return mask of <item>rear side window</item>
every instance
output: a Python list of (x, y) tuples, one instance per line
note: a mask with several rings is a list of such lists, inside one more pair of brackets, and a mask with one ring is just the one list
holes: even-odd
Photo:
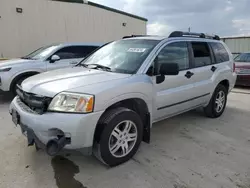
[(210, 43), (212, 49), (214, 53), (216, 63), (220, 63), (224, 62), (229, 61), (229, 57), (228, 53), (225, 48), (221, 43)]
[(80, 50), (79, 55), (80, 53), (82, 57), (85, 57), (94, 51), (99, 47), (97, 46), (83, 46), (79, 48), (81, 49)]
[(194, 65), (195, 67), (199, 67), (206, 66), (212, 64), (211, 54), (209, 48), (208, 44), (205, 42), (193, 42), (192, 43), (191, 42), (193, 51), (194, 59)]
[(86, 57), (86, 56), (97, 48), (99, 47), (93, 46), (68, 46), (70, 47), (65, 47), (61, 49), (54, 54), (58, 55), (61, 59), (69, 59), (78, 58), (82, 58)]

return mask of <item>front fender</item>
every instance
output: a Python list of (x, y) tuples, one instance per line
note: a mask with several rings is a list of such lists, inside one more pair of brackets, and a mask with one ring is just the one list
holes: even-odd
[(22, 70), (24, 71), (17, 72), (11, 76), (10, 81), (7, 83), (9, 83), (8, 87), (10, 90), (11, 85), (15, 79), (16, 78), (22, 75), (31, 74), (29, 73), (34, 73), (38, 74), (44, 72), (42, 69), (31, 69), (27, 70)]
[(105, 105), (103, 106), (103, 110), (105, 110), (109, 107), (118, 102), (128, 99), (136, 98), (141, 99), (147, 104), (148, 109), (151, 115), (152, 113), (152, 97), (150, 97), (142, 93), (136, 92), (130, 92), (132, 93), (128, 93), (122, 94), (112, 98), (104, 103)]

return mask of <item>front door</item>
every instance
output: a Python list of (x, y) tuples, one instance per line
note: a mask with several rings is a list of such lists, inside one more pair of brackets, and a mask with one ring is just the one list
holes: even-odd
[(165, 80), (161, 83), (157, 84), (156, 81), (156, 76), (152, 77), (154, 85), (155, 96), (154, 101), (154, 114), (153, 121), (158, 121), (165, 118), (185, 111), (193, 107), (194, 107), (193, 100), (195, 96), (195, 92), (193, 90), (192, 73), (192, 69), (190, 69), (190, 51), (188, 47), (188, 43), (180, 41), (181, 42), (173, 42), (165, 46), (161, 49), (154, 62), (154, 68), (157, 67), (155, 71), (154, 71), (156, 75), (158, 74), (157, 69), (164, 63), (178, 63), (180, 71), (178, 75), (174, 76), (165, 76)]

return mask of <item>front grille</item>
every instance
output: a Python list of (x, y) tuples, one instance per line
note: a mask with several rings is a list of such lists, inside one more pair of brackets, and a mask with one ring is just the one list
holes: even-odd
[[(39, 114), (42, 114), (47, 111), (47, 109), (52, 99), (53, 98), (42, 96), (41, 96), (34, 94), (23, 91), (20, 87), (21, 86), (18, 86), (16, 91), (18, 96), (18, 100), (21, 100), (19, 101), (25, 104), (25, 105), (26, 106), (22, 105), (25, 110), (28, 111)], [(30, 110), (26, 109), (29, 108)]]

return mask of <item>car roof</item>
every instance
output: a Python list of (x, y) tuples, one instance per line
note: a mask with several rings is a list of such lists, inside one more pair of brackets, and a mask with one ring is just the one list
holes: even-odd
[(97, 46), (98, 47), (103, 45), (104, 44), (106, 43), (73, 43), (75, 42), (69, 43), (70, 42), (66, 43), (55, 43), (54, 45), (62, 46), (66, 47), (64, 46)]
[(162, 36), (144, 36), (140, 37), (134, 37), (122, 39), (125, 40), (137, 39), (142, 40), (156, 40), (160, 41), (165, 39), (168, 37)]
[(199, 33), (182, 31), (173, 31), (168, 37), (164, 36), (146, 35), (136, 35), (124, 36), (123, 39), (127, 40), (131, 39), (144, 40), (155, 40), (162, 41), (160, 40), (169, 41), (177, 40), (180, 41), (199, 41), (214, 42), (223, 43), (220, 41), (220, 37), (217, 35), (211, 35), (203, 33)]
[(244, 52), (238, 54), (250, 54), (250, 50), (249, 52)]
[(212, 42), (223, 42), (219, 40), (210, 39), (206, 38), (190, 37), (171, 37), (171, 38), (164, 36), (144, 36), (140, 37), (136, 37), (126, 38), (122, 40), (130, 40), (134, 39), (143, 40), (153, 40), (164, 41), (162, 40), (171, 41), (176, 41), (174, 40), (183, 41), (191, 41), (189, 40), (195, 41)]

